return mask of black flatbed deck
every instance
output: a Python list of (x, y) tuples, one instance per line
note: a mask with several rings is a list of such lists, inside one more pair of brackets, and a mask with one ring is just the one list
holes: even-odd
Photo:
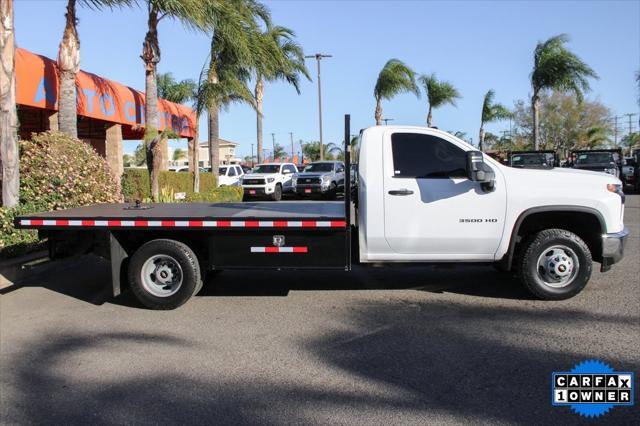
[(332, 227), (346, 227), (344, 203), (339, 201), (331, 202), (301, 201), (285, 201), (281, 202), (204, 203), (157, 203), (141, 204), (138, 209), (134, 204), (124, 203), (100, 204), (77, 208), (25, 215), (16, 218), (16, 228), (99, 228), (104, 229), (128, 227), (190, 227)]

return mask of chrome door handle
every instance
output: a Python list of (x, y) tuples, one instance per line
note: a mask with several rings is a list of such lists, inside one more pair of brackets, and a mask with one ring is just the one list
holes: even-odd
[(388, 192), (390, 195), (399, 196), (405, 196), (413, 194), (413, 191), (406, 189), (401, 189), (399, 190), (391, 190)]

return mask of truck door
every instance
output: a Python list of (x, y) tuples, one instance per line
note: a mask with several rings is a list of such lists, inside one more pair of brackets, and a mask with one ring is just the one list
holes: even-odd
[(413, 130), (409, 132), (390, 131), (385, 134), (383, 142), (384, 206), (385, 239), (393, 252), (410, 255), (407, 260), (419, 260), (422, 255), (432, 259), (492, 259), (500, 242), (504, 225), (506, 205), (506, 192), (503, 177), (495, 165), (490, 164), (496, 175), (495, 189), (488, 193), (479, 184), (466, 178), (466, 153), (463, 145), (441, 132), (427, 130), (423, 132)]

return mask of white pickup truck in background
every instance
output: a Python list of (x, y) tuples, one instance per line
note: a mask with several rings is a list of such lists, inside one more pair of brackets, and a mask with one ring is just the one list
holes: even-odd
[[(379, 125), (360, 132), (356, 189), (352, 191), (350, 173), (345, 173), (345, 201), (332, 202), (227, 203), (217, 204), (198, 203), (131, 205), (121, 204), (101, 205), (16, 217), (16, 227), (38, 229), (48, 240), (52, 259), (92, 251), (111, 259), (113, 294), (120, 294), (121, 277), (128, 276), (128, 284), (142, 304), (153, 309), (171, 309), (181, 305), (200, 290), (207, 270), (240, 269), (333, 269), (350, 270), (353, 264), (468, 262), (493, 264), (504, 270), (514, 270), (527, 288), (540, 299), (557, 300), (569, 298), (580, 292), (590, 279), (594, 260), (604, 272), (623, 257), (628, 232), (623, 223), (624, 195), (620, 179), (603, 173), (570, 169), (522, 169), (505, 167), (451, 134), (430, 128)], [(280, 196), (297, 170), (293, 164), (265, 164), (243, 178), (244, 194)], [(349, 115), (345, 117), (345, 142), (350, 140)], [(345, 146), (345, 169), (350, 170), (350, 151)]]
[(244, 176), (241, 182), (244, 189), (244, 198), (247, 199), (261, 197), (269, 197), (275, 201), (280, 201), (283, 193), (285, 193), (293, 191), (292, 178), (298, 171), (297, 167), (292, 163), (271, 163), (267, 164), (260, 164), (254, 167), (252, 171)]

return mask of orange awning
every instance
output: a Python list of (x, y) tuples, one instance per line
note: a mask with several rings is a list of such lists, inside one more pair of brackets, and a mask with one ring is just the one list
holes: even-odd
[[(144, 126), (144, 93), (123, 85), (87, 72), (79, 71), (76, 81), (78, 97), (78, 115), (130, 126), (134, 133), (142, 137)], [(58, 92), (58, 75), (56, 61), (19, 48), (16, 51), (16, 104), (52, 110), (57, 110)], [(195, 135), (196, 116), (193, 110), (185, 106), (160, 99), (158, 104), (159, 114), (158, 128), (162, 130), (170, 126), (182, 137), (189, 138)]]

